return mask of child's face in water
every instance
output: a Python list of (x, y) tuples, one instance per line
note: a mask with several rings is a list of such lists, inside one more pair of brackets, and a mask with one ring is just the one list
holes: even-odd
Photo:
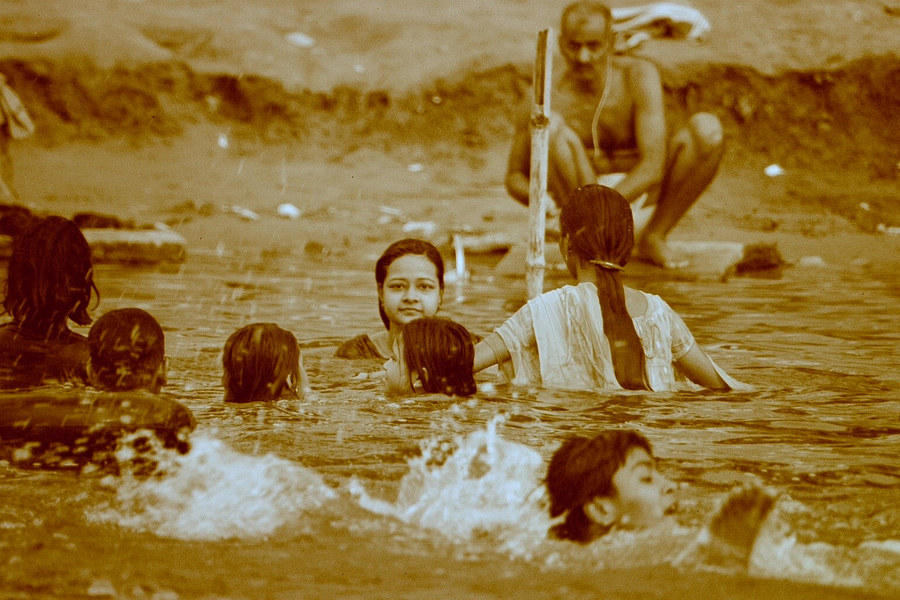
[(395, 259), (388, 268), (386, 277), (379, 294), (383, 309), (391, 324), (391, 328), (400, 326), (419, 317), (435, 315), (440, 307), (442, 295), (435, 265), (425, 255), (408, 254)]
[(624, 463), (614, 475), (612, 480), (616, 493), (614, 497), (601, 498), (596, 501), (603, 504), (602, 508), (610, 522), (623, 527), (643, 528), (651, 526), (661, 521), (668, 514), (673, 513), (676, 506), (674, 493), (675, 485), (657, 471), (654, 459), (642, 448), (634, 448), (629, 453)]

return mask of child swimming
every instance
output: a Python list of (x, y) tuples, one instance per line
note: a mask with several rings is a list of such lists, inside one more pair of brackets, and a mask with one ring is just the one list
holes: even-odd
[(11, 257), (8, 264), (6, 290), (3, 307), (13, 320), (0, 326), (0, 388), (9, 389), (26, 388), (53, 382), (82, 381), (86, 378), (85, 368), (89, 355), (87, 337), (68, 329), (69, 319), (78, 325), (88, 325), (92, 320), (88, 312), (92, 294), (100, 295), (93, 281), (91, 250), (83, 234), (73, 222), (62, 217), (52, 216), (36, 220), (14, 237)]
[(585, 543), (603, 535), (615, 526), (648, 527), (660, 521), (667, 515), (673, 513), (676, 507), (674, 484), (658, 472), (650, 444), (645, 437), (634, 431), (622, 430), (610, 430), (589, 438), (578, 436), (568, 438), (553, 455), (549, 464), (545, 481), (550, 499), (549, 509), (551, 517), (565, 516), (564, 521), (553, 528), (551, 532), (559, 538)]
[(632, 389), (637, 390), (674, 391), (687, 379), (704, 387), (716, 389), (747, 389), (746, 385), (731, 378), (700, 349), (684, 322), (660, 297), (622, 286), (620, 274), (631, 253), (634, 242), (632, 214), (628, 203), (616, 190), (592, 183), (575, 190), (563, 206), (560, 215), (560, 249), (570, 271), (578, 283), (547, 292), (531, 300), (476, 347), (475, 371), (512, 359), (515, 384), (542, 385), (549, 388), (580, 390)]
[(223, 366), (223, 385), (225, 389), (224, 401), (237, 403), (278, 400), (286, 391), (298, 398), (302, 398), (308, 385), (307, 375), (303, 366), (299, 344), (294, 334), (271, 323), (256, 323), (243, 327), (232, 333), (225, 343), (222, 360)]
[(385, 391), (390, 395), (407, 395), (415, 393), (438, 393), (450, 396), (472, 396), (477, 390), (473, 374), (474, 346), (470, 332), (463, 326), (449, 319), (438, 317), (421, 317), (403, 325), (393, 350), (393, 357), (385, 365)]
[[(645, 529), (661, 523), (676, 512), (675, 485), (659, 472), (650, 442), (638, 432), (624, 429), (602, 431), (592, 437), (571, 436), (554, 453), (548, 466), (545, 481), (549, 499), (550, 517), (564, 517), (549, 530), (554, 537), (584, 544), (595, 540), (615, 529)], [(760, 528), (775, 504), (775, 497), (758, 487), (745, 486), (731, 493), (707, 525), (709, 536), (703, 547), (706, 561), (726, 559), (746, 563)]]
[(165, 385), (167, 376), (167, 362), (165, 356), (165, 338), (162, 328), (155, 318), (144, 310), (136, 308), (124, 308), (110, 311), (101, 316), (91, 328), (88, 337), (90, 357), (87, 367), (89, 383), (98, 389), (123, 391), (141, 389), (156, 394)]
[(444, 264), (440, 253), (434, 245), (426, 241), (412, 238), (406, 238), (393, 243), (386, 249), (376, 263), (375, 271), (380, 315), (386, 330), (370, 334), (362, 334), (343, 343), (334, 355), (341, 358), (389, 358), (392, 354), (392, 349), (402, 326), (413, 319), (424, 316), (435, 316), (441, 305), (444, 287)]

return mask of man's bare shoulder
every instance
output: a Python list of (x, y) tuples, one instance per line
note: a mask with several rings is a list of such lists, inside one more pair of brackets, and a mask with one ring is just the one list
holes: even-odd
[(626, 93), (637, 99), (654, 97), (662, 92), (662, 82), (658, 67), (650, 60), (640, 57), (617, 55), (615, 65), (621, 72)]
[(644, 78), (650, 77), (655, 78), (659, 78), (659, 70), (655, 63), (646, 58), (629, 55), (616, 55), (614, 58), (614, 65), (631, 77)]

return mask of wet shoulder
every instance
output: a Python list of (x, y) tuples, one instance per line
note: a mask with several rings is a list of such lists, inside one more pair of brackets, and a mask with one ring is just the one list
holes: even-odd
[(385, 358), (381, 353), (371, 338), (368, 334), (361, 334), (341, 344), (334, 355), (339, 358), (351, 359), (374, 358)]
[[(678, 316), (664, 299), (659, 296), (638, 290), (630, 290), (636, 293), (635, 302), (637, 302), (637, 296), (643, 297), (644, 307), (643, 312), (639, 314), (632, 312), (630, 303), (628, 306), (629, 314), (631, 314), (633, 319), (648, 322), (658, 322), (671, 321), (672, 315)], [(627, 297), (629, 288), (626, 288), (626, 302), (628, 302)]]
[(61, 338), (47, 340), (24, 331), (11, 323), (0, 326), (0, 389), (16, 389), (29, 388), (46, 384), (73, 381), (82, 382), (86, 380), (86, 367), (89, 356), (87, 337), (68, 330)]
[(625, 287), (626, 299), (626, 309), (633, 319), (646, 318), (651, 311), (651, 295), (636, 289)]
[(659, 75), (659, 70), (653, 62), (645, 58), (629, 55), (617, 55), (615, 59), (614, 65), (624, 72), (630, 75), (655, 74)]

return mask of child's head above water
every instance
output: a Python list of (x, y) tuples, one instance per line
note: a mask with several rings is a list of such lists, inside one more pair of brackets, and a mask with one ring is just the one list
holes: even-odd
[(271, 323), (256, 323), (238, 329), (226, 341), (223, 353), (223, 383), (226, 402), (245, 402), (278, 400), (286, 390), (298, 397), (302, 397), (307, 381), (298, 342), (294, 334)]
[(93, 273), (90, 247), (80, 229), (71, 221), (62, 217), (52, 216), (38, 219), (15, 237), (8, 268), (4, 308), (20, 326), (45, 334), (52, 334), (55, 329), (65, 328), (68, 318), (80, 325), (90, 324), (92, 320), (88, 312), (92, 292), (99, 294), (92, 278)]
[(90, 355), (88, 369), (91, 385), (108, 390), (121, 390), (146, 389), (156, 394), (166, 382), (165, 345), (163, 330), (154, 317), (145, 311), (137, 308), (125, 308), (110, 311), (101, 316), (90, 329), (88, 339)]
[(388, 247), (377, 261), (375, 271), (379, 302), (379, 313), (386, 328), (398, 327), (418, 317), (435, 315), (440, 307), (444, 286), (444, 266), (442, 257), (434, 245), (424, 240), (409, 238), (396, 241)]
[(463, 326), (449, 319), (438, 317), (422, 317), (409, 322), (402, 327), (400, 339), (394, 349), (394, 357), (385, 364), (385, 382), (388, 393), (395, 394), (426, 393), (439, 393), (451, 396), (472, 396), (477, 390), (473, 374), (474, 346), (470, 332)]
[(639, 433), (627, 430), (609, 430), (590, 438), (578, 436), (569, 437), (552, 456), (545, 481), (549, 493), (551, 518), (565, 515), (565, 520), (551, 530), (557, 537), (585, 543), (605, 534), (614, 527), (647, 527), (660, 521), (675, 508), (674, 485), (657, 471), (650, 443)]

